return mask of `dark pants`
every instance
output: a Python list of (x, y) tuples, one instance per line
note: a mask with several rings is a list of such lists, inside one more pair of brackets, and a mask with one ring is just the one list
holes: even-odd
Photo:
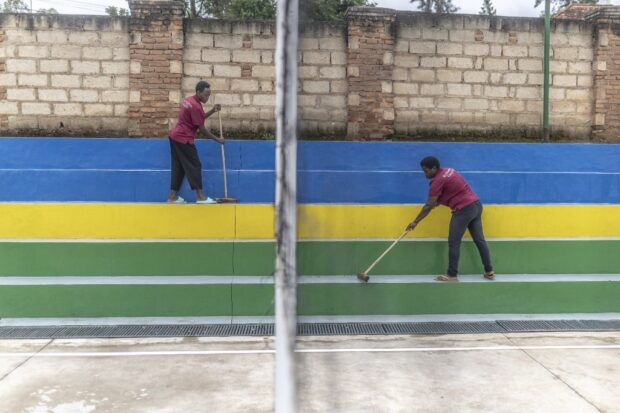
[(202, 167), (201, 162), (198, 156), (197, 150), (195, 144), (186, 144), (180, 143), (169, 138), (171, 153), (171, 190), (176, 191), (180, 189), (183, 179), (186, 175), (192, 190), (202, 189)]
[(466, 229), (468, 229), (473, 240), (479, 252), (486, 273), (493, 271), (490, 254), (487, 244), (484, 237), (481, 217), (483, 209), (482, 205), (480, 201), (476, 201), (462, 209), (452, 213), (449, 230), (449, 263), (447, 275), (452, 276), (457, 276), (461, 242)]

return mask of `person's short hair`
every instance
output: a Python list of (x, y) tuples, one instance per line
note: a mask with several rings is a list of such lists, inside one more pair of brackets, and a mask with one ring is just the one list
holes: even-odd
[(196, 85), (195, 89), (197, 93), (198, 92), (202, 92), (205, 89), (209, 88), (210, 90), (210, 85), (208, 82), (204, 81), (199, 81)]
[(430, 169), (434, 168), (432, 167), (440, 168), (440, 163), (438, 159), (436, 157), (432, 156), (427, 156), (420, 161), (420, 166), (424, 168)]

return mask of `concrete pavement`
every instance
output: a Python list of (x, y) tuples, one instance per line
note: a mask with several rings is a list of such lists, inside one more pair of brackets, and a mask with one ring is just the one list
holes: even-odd
[[(414, 336), (299, 337), (298, 370), (300, 412), (477, 412), (620, 413), (620, 332), (606, 333), (544, 333)], [(215, 338), (92, 339), (84, 340), (0, 340), (0, 413), (85, 413), (118, 412), (125, 413), (272, 412), (274, 404), (273, 378), (274, 372), (273, 338)]]

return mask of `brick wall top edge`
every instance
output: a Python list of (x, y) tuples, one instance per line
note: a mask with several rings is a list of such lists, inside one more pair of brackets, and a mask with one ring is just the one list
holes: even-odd
[[(262, 34), (269, 35), (275, 33), (276, 25), (275, 21), (265, 20), (232, 20), (205, 18), (186, 18), (185, 21), (187, 32), (229, 34)], [(339, 36), (344, 34), (345, 27), (345, 23), (319, 22), (303, 22), (299, 24), (299, 32), (303, 34), (314, 34), (326, 36)]]
[(51, 29), (70, 30), (115, 31), (127, 31), (128, 25), (128, 17), (118, 17), (87, 15), (37, 14), (0, 14), (0, 27), (6, 28), (11, 27), (20, 28), (26, 30), (47, 30)]

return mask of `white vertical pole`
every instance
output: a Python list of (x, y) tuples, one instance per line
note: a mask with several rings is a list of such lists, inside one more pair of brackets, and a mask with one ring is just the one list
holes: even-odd
[(276, 218), (275, 309), (276, 321), (275, 330), (276, 336), (275, 413), (297, 413), (297, 394), (295, 360), (296, 316), (296, 248), (297, 208), (296, 202), (297, 142), (297, 60), (298, 38), (298, 0), (277, 0), (277, 24), (276, 31), (277, 39), (276, 64)]

